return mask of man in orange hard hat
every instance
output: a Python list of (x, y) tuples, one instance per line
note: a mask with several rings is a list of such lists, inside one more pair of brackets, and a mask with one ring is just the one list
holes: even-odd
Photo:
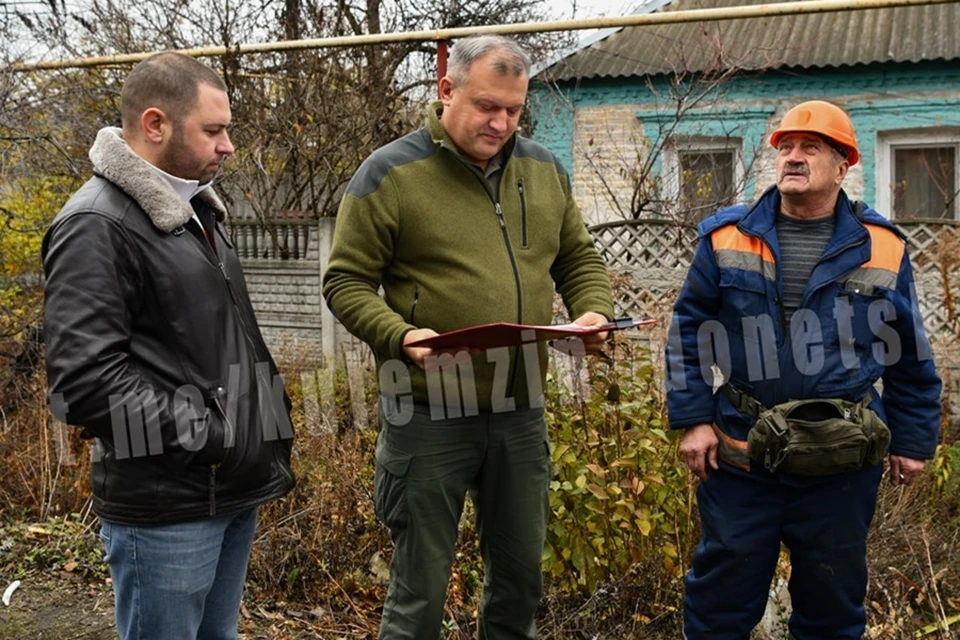
[[(913, 294), (914, 282), (903, 236), (895, 226), (861, 202), (851, 202), (840, 185), (859, 155), (853, 124), (843, 109), (823, 101), (807, 101), (788, 111), (769, 141), (777, 150), (777, 183), (750, 206), (740, 205), (718, 211), (700, 224), (701, 241), (676, 304), (667, 353), (670, 427), (684, 430), (680, 450), (690, 468), (701, 479), (697, 493), (703, 533), (685, 582), (684, 637), (688, 640), (746, 640), (763, 615), (782, 541), (790, 550), (791, 637), (797, 640), (860, 639), (865, 629), (866, 543), (885, 457), (889, 458), (890, 480), (896, 485), (912, 484), (934, 453), (939, 437), (941, 386)], [(723, 373), (718, 392), (713, 394), (716, 369)], [(873, 389), (882, 377), (883, 395)]]

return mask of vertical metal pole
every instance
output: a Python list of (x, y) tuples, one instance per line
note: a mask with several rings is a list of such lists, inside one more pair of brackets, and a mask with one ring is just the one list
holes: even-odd
[(438, 95), (439, 93), (439, 80), (445, 76), (447, 72), (448, 44), (448, 40), (439, 40), (437, 46), (437, 61)]

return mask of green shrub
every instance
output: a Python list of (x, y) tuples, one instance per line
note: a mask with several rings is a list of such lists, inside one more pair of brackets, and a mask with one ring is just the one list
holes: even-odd
[(658, 591), (669, 588), (683, 575), (683, 560), (688, 544), (693, 503), (688, 471), (678, 456), (675, 439), (666, 432), (665, 406), (659, 374), (645, 351), (623, 341), (618, 345), (616, 361), (598, 361), (591, 369), (589, 397), (576, 401), (551, 378), (547, 407), (553, 445), (552, 458), (555, 474), (550, 493), (552, 517), (548, 530), (543, 567), (557, 589), (592, 592), (603, 582), (641, 571), (648, 586)]

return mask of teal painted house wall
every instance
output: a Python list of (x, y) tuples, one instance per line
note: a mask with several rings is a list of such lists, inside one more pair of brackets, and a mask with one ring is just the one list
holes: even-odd
[[(733, 136), (743, 138), (744, 163), (749, 167), (784, 112), (798, 102), (809, 99), (826, 99), (842, 105), (852, 117), (859, 141), (862, 169), (861, 197), (872, 203), (876, 199), (878, 181), (883, 185), (888, 178), (877, 175), (877, 149), (884, 134), (936, 129), (960, 138), (960, 65), (956, 62), (930, 61), (915, 63), (876, 64), (838, 69), (780, 69), (738, 77), (713, 88), (679, 122), (673, 132), (675, 136)], [(574, 162), (577, 111), (585, 108), (624, 105), (634, 106), (645, 137), (653, 139), (674, 120), (675, 105), (671, 104), (671, 77), (659, 76), (650, 78), (593, 79), (551, 87), (536, 81), (532, 82), (530, 102), (533, 137), (554, 152), (571, 173), (575, 183), (585, 177), (576, 175)], [(772, 183), (772, 174), (755, 171), (746, 176), (745, 195)]]

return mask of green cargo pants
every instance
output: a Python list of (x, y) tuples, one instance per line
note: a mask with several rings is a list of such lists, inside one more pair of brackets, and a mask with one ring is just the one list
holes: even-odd
[(536, 639), (534, 616), (542, 594), (543, 583), (540, 565), (549, 510), (548, 491), (551, 472), (544, 410), (536, 409), (432, 421), (428, 407), (416, 406), (411, 420), (405, 424), (391, 424), (381, 409), (379, 434), (376, 448), (375, 513), (389, 530), (394, 546), (388, 589), (379, 637), (383, 640), (407, 639), (435, 640), (439, 637), (447, 589), (466, 492), (470, 491), (476, 510), (480, 549), (485, 571), (479, 621), (480, 640)]

